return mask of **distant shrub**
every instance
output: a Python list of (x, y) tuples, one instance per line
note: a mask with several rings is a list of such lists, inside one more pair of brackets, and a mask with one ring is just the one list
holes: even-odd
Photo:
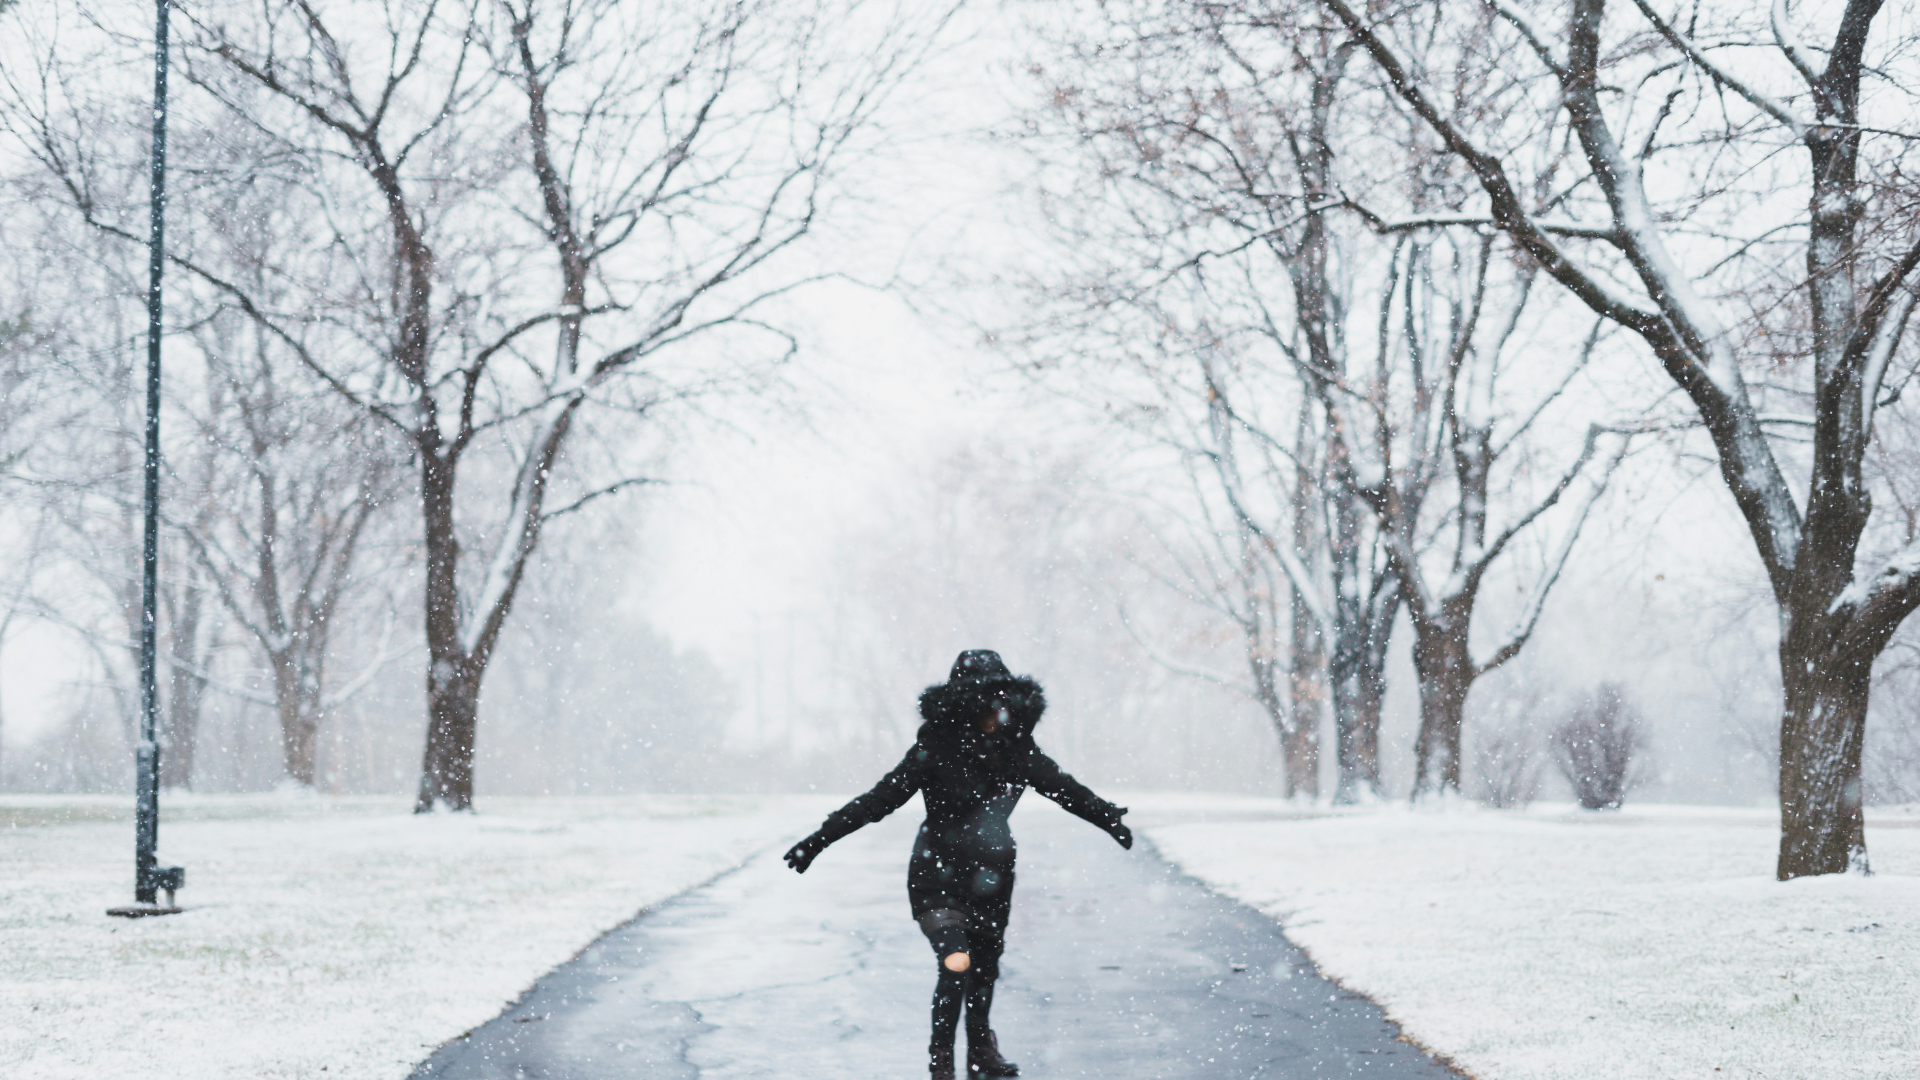
[(1602, 683), (1554, 729), (1550, 740), (1556, 765), (1569, 782), (1580, 805), (1588, 809), (1617, 809), (1638, 777), (1634, 764), (1646, 745), (1643, 717), (1618, 683)]

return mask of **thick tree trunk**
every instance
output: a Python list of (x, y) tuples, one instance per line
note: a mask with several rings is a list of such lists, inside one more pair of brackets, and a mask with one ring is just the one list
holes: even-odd
[(273, 656), (276, 710), (281, 730), (285, 776), (305, 787), (313, 788), (316, 778), (315, 766), (319, 721), (314, 680), (305, 672), (296, 654), (299, 645)]
[[(1303, 798), (1310, 801), (1319, 799), (1319, 732), (1317, 722), (1306, 722), (1296, 713), (1295, 720), (1296, 725), (1284, 740), (1285, 770), (1284, 795), (1288, 798)], [(1318, 721), (1318, 713), (1315, 709), (1311, 720)]]
[[(1836, 535), (1809, 530), (1801, 548), (1802, 566), (1797, 574), (1789, 617), (1780, 648), (1783, 693), (1779, 785), (1782, 829), (1776, 872), (1781, 881), (1801, 876), (1868, 870), (1862, 810), (1862, 754), (1871, 687), (1872, 667), (1905, 616), (1904, 605), (1881, 605), (1849, 599), (1840, 587), (1850, 578), (1823, 568), (1839, 560), (1833, 552), (1816, 549), (1816, 542)], [(1857, 533), (1836, 533), (1850, 554)]]
[(1351, 803), (1380, 795), (1380, 699), (1386, 685), (1386, 636), (1392, 632), (1392, 614), (1382, 621), (1379, 611), (1358, 603), (1336, 600), (1333, 656), (1327, 667), (1327, 680), (1332, 683), (1332, 716), (1341, 774), (1334, 792), (1335, 803)]
[(428, 653), (427, 691), (429, 722), (415, 813), (430, 812), (437, 806), (463, 811), (472, 808), (472, 769), (479, 680), (470, 677), (468, 658), (461, 642), (457, 571), (459, 553), (453, 513), (456, 474), (453, 466), (436, 453), (422, 453), (422, 506), (427, 568), (425, 587), (425, 623)]
[(479, 681), (460, 667), (444, 667), (437, 660), (429, 677), (429, 728), (415, 813), (429, 812), (438, 806), (459, 812), (473, 809), (473, 764), (479, 690)]
[(1778, 879), (1868, 869), (1862, 810), (1861, 762), (1870, 684), (1870, 663), (1820, 665), (1782, 649), (1782, 659), (1786, 693), (1781, 729), (1781, 762), (1779, 784), (1782, 831), (1777, 867)]
[(1468, 650), (1465, 626), (1448, 619), (1427, 620), (1415, 618), (1414, 661), (1420, 697), (1420, 721), (1416, 744), (1416, 771), (1413, 792), (1414, 797), (1459, 791), (1461, 778), (1461, 738), (1464, 704), (1475, 674)]
[(1378, 701), (1373, 685), (1378, 676), (1371, 664), (1374, 613), (1365, 602), (1359, 559), (1360, 516), (1366, 511), (1353, 496), (1343, 492), (1334, 496), (1335, 535), (1332, 550), (1334, 590), (1334, 643), (1328, 667), (1334, 710), (1338, 773), (1335, 801), (1344, 805), (1379, 795), (1378, 743)]
[(1338, 775), (1334, 802), (1344, 805), (1355, 803), (1377, 793), (1377, 711), (1368, 717), (1366, 687), (1362, 672), (1364, 651), (1358, 641), (1337, 641), (1334, 658), (1329, 665), (1329, 680), (1332, 685)]

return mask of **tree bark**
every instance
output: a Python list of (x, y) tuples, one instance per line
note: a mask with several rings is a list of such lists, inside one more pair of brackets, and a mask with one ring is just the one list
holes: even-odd
[(1385, 672), (1392, 629), (1401, 605), (1401, 591), (1397, 577), (1389, 573), (1379, 577), (1375, 582), (1368, 606), (1367, 632), (1356, 675), (1354, 713), (1350, 726), (1354, 739), (1352, 750), (1354, 775), (1374, 795), (1380, 794), (1379, 733), (1386, 682)]
[(458, 811), (472, 809), (472, 767), (478, 687), (469, 675), (467, 659), (460, 640), (460, 608), (458, 592), (458, 543), (454, 519), (455, 468), (437, 453), (421, 454), (421, 491), (427, 572), (425, 582), (425, 625), (428, 650), (427, 692), (429, 723), (415, 813), (428, 812), (439, 806)]
[(1350, 494), (1336, 490), (1330, 494), (1332, 526), (1331, 558), (1334, 601), (1334, 640), (1327, 673), (1332, 690), (1337, 748), (1338, 777), (1335, 803), (1346, 804), (1360, 800), (1368, 790), (1364, 757), (1367, 734), (1361, 721), (1362, 669), (1366, 643), (1366, 628), (1359, 587), (1359, 551), (1360, 509)]
[(1291, 591), (1291, 622), (1289, 690), (1293, 728), (1283, 739), (1284, 771), (1284, 793), (1287, 798), (1301, 797), (1314, 800), (1319, 798), (1320, 729), (1325, 690), (1321, 674), (1324, 660), (1321, 636), (1307, 609), (1308, 604), (1295, 586)]
[(1786, 675), (1779, 786), (1782, 829), (1777, 866), (1778, 879), (1868, 869), (1862, 810), (1861, 760), (1870, 687), (1871, 661), (1818, 660), (1802, 655), (1790, 644), (1782, 644), (1781, 662)]
[(415, 813), (428, 812), (439, 806), (456, 811), (471, 811), (473, 803), (473, 765), (479, 689), (477, 674), (436, 660), (429, 671), (429, 728)]
[(316, 779), (316, 754), (319, 723), (317, 694), (318, 677), (306, 667), (297, 644), (272, 656), (276, 710), (281, 728), (284, 771), (288, 777), (304, 787), (313, 787)]
[(1304, 722), (1300, 714), (1295, 713), (1295, 726), (1283, 741), (1284, 763), (1284, 797), (1289, 798), (1303, 798), (1311, 802), (1319, 798), (1319, 733), (1317, 721), (1319, 714), (1317, 708), (1310, 712), (1311, 722)]
[(1476, 674), (1468, 648), (1466, 619), (1444, 615), (1438, 619), (1414, 619), (1415, 639), (1413, 654), (1420, 697), (1420, 721), (1416, 744), (1414, 797), (1459, 791), (1461, 779), (1461, 740), (1464, 704)]

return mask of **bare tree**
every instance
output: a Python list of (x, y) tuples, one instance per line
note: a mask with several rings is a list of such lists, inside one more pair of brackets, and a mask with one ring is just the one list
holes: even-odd
[[(1051, 220), (1062, 229), (1064, 270), (1037, 284), (1046, 312), (1017, 336), (1038, 374), (1068, 373), (1063, 389), (1205, 466), (1210, 476), (1205, 497), (1223, 502), (1225, 537), (1252, 536), (1285, 592), (1291, 697), (1317, 715), (1323, 695), (1332, 697), (1340, 801), (1378, 791), (1378, 723), (1387, 640), (1399, 603), (1399, 582), (1387, 571), (1371, 513), (1349, 486), (1328, 482), (1341, 466), (1325, 420), (1304, 413), (1300, 355), (1328, 340), (1322, 324), (1294, 314), (1301, 304), (1336, 305), (1348, 298), (1340, 275), (1317, 221), (1303, 221), (1278, 204), (1276, 190), (1298, 188), (1302, 172), (1325, 168), (1341, 54), (1301, 58), (1270, 84), (1243, 85), (1221, 75), (1211, 21), (1173, 5), (1146, 2), (1103, 6), (1098, 20), (1062, 28), (1047, 60), (1036, 65), (1045, 105), (1031, 120)], [(1251, 659), (1278, 651), (1247, 604), (1235, 602)], [(1279, 720), (1283, 738), (1308, 739), (1318, 725)], [(1346, 359), (1336, 348), (1316, 353), (1321, 378)], [(1231, 588), (1240, 574), (1207, 575)], [(1124, 409), (1110, 403), (1136, 394)]]
[[(195, 419), (200, 448), (221, 480), (195, 498), (174, 498), (171, 516), (202, 579), (183, 598), (175, 634), (197, 618), (202, 594), (210, 591), (256, 648), (272, 691), (265, 695), (221, 687), (272, 709), (278, 721), (285, 774), (301, 786), (314, 786), (317, 744), (326, 713), (368, 686), (375, 671), (390, 658), (384, 634), (367, 669), (331, 688), (325, 677), (335, 629), (351, 600), (379, 597), (365, 573), (364, 543), (377, 514), (397, 497), (401, 460), (369, 417), (343, 408), (325, 385), (314, 385), (251, 320), (215, 316), (198, 335), (208, 369), (207, 401)], [(183, 658), (172, 665), (176, 701), (203, 691), (206, 673)]]
[[(1580, 481), (1597, 449), (1601, 431), (1590, 429), (1578, 455), (1538, 497), (1519, 506), (1505, 525), (1493, 525), (1495, 470), (1565, 385), (1558, 386), (1496, 433), (1498, 385), (1530, 287), (1533, 267), (1522, 262), (1504, 305), (1493, 300), (1488, 278), (1497, 253), (1490, 237), (1414, 236), (1400, 246), (1386, 298), (1398, 301), (1410, 409), (1397, 416), (1374, 407), (1365, 419), (1341, 397), (1326, 395), (1329, 412), (1348, 417), (1336, 430), (1373, 433), (1378, 474), (1347, 473), (1343, 478), (1378, 512), (1415, 634), (1413, 656), (1420, 687), (1421, 722), (1416, 745), (1415, 795), (1460, 789), (1462, 723), (1468, 694), (1474, 682), (1523, 650), (1591, 512), (1627, 449), (1624, 437), (1599, 471), (1587, 479), (1554, 552), (1542, 567), (1520, 619), (1483, 658), (1474, 656), (1471, 625), (1488, 575), (1516, 538), (1542, 518)], [(1445, 516), (1447, 542), (1423, 544), (1424, 512), (1441, 481), (1451, 481)], [(1383, 327), (1378, 371), (1368, 401), (1388, 401), (1393, 374), (1384, 368), (1389, 338)], [(1591, 334), (1565, 381), (1585, 367), (1595, 338)], [(1446, 554), (1437, 567), (1424, 555), (1435, 546)], [(1434, 265), (1447, 249), (1450, 275)]]
[[(568, 475), (568, 440), (586, 409), (644, 420), (698, 393), (755, 385), (792, 344), (757, 313), (805, 277), (782, 261), (824, 211), (829, 173), (932, 39), (926, 22), (893, 21), (878, 30), (831, 4), (718, 3), (644, 9), (609, 2), (457, 5), (423, 1), (376, 8), (210, 8), (185, 11), (185, 77), (214, 103), (207, 122), (244, 125), (272, 144), (257, 164), (289, 177), (290, 210), (320, 230), (299, 262), (271, 267), (276, 297), (187, 253), (175, 259), (203, 291), (223, 297), (356, 407), (392, 429), (416, 460), (424, 544), (429, 726), (418, 808), (471, 806), (474, 726), (481, 681), (543, 526), (557, 517), (648, 478)], [(747, 354), (740, 364), (674, 365), (693, 339), (709, 339), (704, 355)], [(536, 330), (555, 334), (546, 358), (527, 347)]]
[(1646, 745), (1644, 722), (1620, 683), (1599, 684), (1553, 731), (1550, 740), (1557, 767), (1570, 784), (1581, 807), (1588, 809), (1617, 809), (1641, 774), (1635, 768)]
[[(1174, 529), (1179, 541), (1162, 543), (1161, 559), (1173, 568), (1171, 576), (1148, 565), (1147, 572), (1175, 592), (1227, 621), (1237, 632), (1245, 665), (1244, 678), (1174, 657), (1121, 607), (1121, 620), (1143, 651), (1168, 670), (1229, 688), (1254, 703), (1273, 727), (1282, 751), (1284, 797), (1319, 797), (1320, 723), (1323, 713), (1325, 660), (1319, 622), (1326, 605), (1317, 597), (1305, 593), (1280, 570), (1268, 546), (1271, 532), (1227, 506), (1250, 504), (1236, 454), (1233, 426), (1217, 412), (1207, 434), (1179, 441), (1191, 501), (1166, 516), (1186, 527)], [(1299, 438), (1309, 446), (1296, 463), (1295, 483), (1287, 500), (1295, 557), (1313, 558), (1317, 523), (1313, 516), (1314, 488), (1301, 463), (1311, 460), (1312, 429), (1303, 412)]]
[[(311, 247), (312, 224), (295, 210), (302, 189), (289, 178), (279, 145), (247, 127), (218, 130), (182, 123), (174, 146), (188, 165), (175, 187), (176, 261), (227, 287), (176, 290), (172, 308), (181, 331), (167, 338), (162, 608), (168, 685), (162, 724), (163, 780), (176, 787), (191, 784), (196, 734), (208, 690), (269, 707), (279, 718), (285, 775), (312, 786), (316, 735), (323, 709), (367, 685), (364, 676), (331, 693), (322, 679), (332, 627), (354, 573), (360, 539), (376, 506), (391, 500), (398, 470), (394, 452), (370, 431), (372, 419), (348, 407), (287, 348), (268, 315), (298, 309), (303, 299), (288, 284)], [(131, 175), (144, 171), (135, 131), (104, 118), (81, 124), (94, 100), (77, 96), (57, 42), (34, 83), (11, 79), (5, 119), (42, 167), (34, 182), (20, 185), (44, 216), (32, 241), (50, 251), (75, 242), (55, 213), (64, 207), (105, 249), (92, 295), (83, 287), (59, 299), (76, 340), (68, 364), (75, 394), (103, 397), (99, 414), (117, 418), (112, 431), (71, 425), (68, 452), (49, 462), (45, 483), (66, 501), (107, 499), (114, 504), (111, 553), (97, 544), (67, 544), (68, 552), (103, 575), (124, 621), (136, 619), (131, 478), (138, 435), (129, 414), (133, 373), (126, 365), (124, 341), (89, 344), (100, 315), (138, 296), (115, 257), (135, 254)], [(210, 671), (222, 616), (232, 618), (257, 647), (270, 692), (258, 693), (242, 678)], [(62, 505), (71, 542), (102, 527)], [(69, 611), (60, 620), (93, 633), (84, 611)]]
[[(1920, 555), (1912, 535), (1869, 537), (1873, 503), (1862, 464), (1899, 373), (1895, 361), (1914, 302), (1920, 244), (1912, 240), (1907, 182), (1913, 78), (1902, 42), (1882, 46), (1892, 66), (1882, 69), (1867, 57), (1881, 0), (1854, 0), (1823, 14), (1819, 49), (1801, 43), (1804, 24), (1783, 0), (1772, 5), (1763, 30), (1755, 5), (1721, 5), (1669, 20), (1644, 0), (1607, 25), (1607, 1), (1409, 8), (1379, 20), (1344, 0), (1323, 0), (1397, 98), (1472, 172), (1485, 199), (1476, 217), (1499, 229), (1592, 312), (1637, 334), (1686, 398), (1712, 441), (1725, 482), (1747, 524), (1780, 611), (1783, 688), (1780, 787), (1782, 827), (1777, 873), (1782, 879), (1866, 867), (1860, 765), (1873, 662), (1920, 599)], [(1750, 364), (1811, 368), (1810, 391), (1794, 390), (1784, 416), (1764, 412), (1744, 370)], [(1798, 209), (1746, 170), (1763, 157), (1795, 168), (1806, 201)], [(1509, 78), (1463, 95), (1446, 69), (1497, 67)], [(1565, 32), (1551, 34), (1534, 18), (1544, 10), (1558, 14)], [(1799, 255), (1805, 274), (1781, 280), (1791, 252)], [(1796, 458), (1805, 475), (1803, 497), (1787, 479)], [(1862, 100), (1869, 78), (1884, 90)]]
[[(1076, 193), (1122, 224), (1073, 236), (1125, 265), (1098, 264), (1057, 291), (1089, 301), (1097, 321), (1132, 307), (1148, 313), (1116, 352), (1163, 363), (1160, 411), (1127, 413), (1160, 420), (1174, 402), (1199, 403), (1276, 461), (1299, 455), (1270, 401), (1291, 401), (1296, 385), (1318, 406), (1323, 443), (1315, 469), (1325, 506), (1328, 589), (1254, 507), (1250, 481), (1275, 469), (1239, 468), (1210, 424), (1192, 445), (1221, 466), (1221, 485), (1243, 525), (1259, 534), (1304, 599), (1325, 591), (1323, 605), (1301, 605), (1329, 641), (1327, 662), (1340, 745), (1341, 798), (1378, 785), (1377, 728), (1387, 635), (1402, 603), (1412, 617), (1422, 708), (1415, 794), (1459, 788), (1461, 711), (1473, 681), (1523, 649), (1619, 454), (1599, 454), (1598, 433), (1536, 493), (1516, 479), (1534, 466), (1527, 435), (1584, 365), (1593, 344), (1516, 409), (1495, 388), (1523, 350), (1519, 330), (1535, 272), (1532, 261), (1458, 215), (1462, 170), (1447, 158), (1419, 152), (1416, 127), (1347, 93), (1353, 44), (1288, 6), (1216, 5), (1197, 9), (1145, 1), (1111, 7), (1108, 24), (1064, 52), (1069, 62), (1045, 73), (1048, 99), (1087, 165)], [(1585, 481), (1518, 625), (1481, 658), (1471, 652), (1472, 622), (1484, 580), (1516, 538), (1542, 520), (1582, 478), (1597, 455), (1606, 462)], [(1370, 191), (1421, 211), (1388, 219), (1367, 206)], [(1382, 138), (1396, 148), (1388, 166), (1351, 147)], [(1185, 336), (1151, 349), (1138, 341), (1180, 327)]]

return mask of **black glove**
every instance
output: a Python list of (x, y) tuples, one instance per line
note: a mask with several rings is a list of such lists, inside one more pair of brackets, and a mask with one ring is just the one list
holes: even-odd
[(1133, 842), (1133, 837), (1130, 829), (1119, 819), (1129, 811), (1124, 807), (1115, 807), (1114, 820), (1106, 829), (1107, 833), (1124, 849), (1130, 849)]
[(785, 861), (796, 873), (804, 873), (816, 857), (831, 843), (817, 831), (792, 847), (784, 856)]

